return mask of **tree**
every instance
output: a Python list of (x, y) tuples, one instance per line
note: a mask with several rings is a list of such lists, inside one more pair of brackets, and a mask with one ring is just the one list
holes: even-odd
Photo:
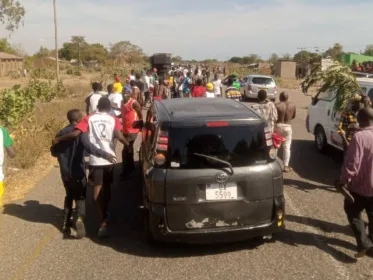
[(24, 48), (22, 44), (20, 43), (18, 44), (13, 44), (12, 47), (13, 51), (14, 49), (14, 54), (16, 54), (18, 56), (22, 57), (26, 57), (27, 55), (27, 53)]
[(241, 64), (243, 59), (240, 57), (232, 57), (229, 61), (229, 62), (234, 63), (240, 63)]
[(316, 53), (311, 52), (304, 50), (302, 50), (294, 55), (293, 60), (297, 62), (307, 62), (309, 63), (315, 60), (320, 58), (320, 55)]
[(41, 46), (39, 50), (35, 55), (36, 57), (43, 58), (50, 56), (51, 52), (49, 49), (42, 46)]
[(324, 56), (329, 57), (330, 57), (334, 60), (340, 61), (341, 56), (344, 52), (343, 51), (343, 46), (341, 44), (337, 43), (335, 43), (333, 47), (329, 48), (324, 54)]
[(84, 61), (85, 62), (91, 61), (92, 60), (96, 60), (101, 63), (105, 61), (107, 57), (108, 53), (107, 49), (101, 44), (97, 43), (95, 44), (91, 44), (86, 46), (83, 53)]
[(11, 45), (6, 38), (2, 38), (1, 40), (0, 38), (0, 51), (3, 52), (14, 54), (15, 54), (15, 50), (13, 49)]
[(361, 92), (361, 89), (358, 83), (349, 66), (343, 66), (338, 62), (336, 62), (326, 70), (322, 72), (321, 66), (319, 65), (311, 71), (311, 73), (305, 80), (301, 85), (304, 93), (306, 93), (309, 89), (311, 87), (317, 83), (321, 83), (322, 87), (318, 91), (318, 93), (328, 91), (328, 90), (337, 91), (337, 96), (335, 104), (335, 110), (339, 111), (344, 109), (348, 107), (349, 102), (353, 96), (357, 93)]
[(143, 50), (138, 46), (133, 44), (129, 41), (122, 41), (112, 44), (110, 44), (110, 49), (109, 54), (110, 58), (114, 59), (118, 64), (128, 63), (130, 64), (143, 62), (144, 56)]
[(172, 57), (172, 62), (176, 63), (180, 63), (183, 62), (183, 58), (180, 56), (174, 56), (176, 57)]
[(279, 56), (275, 53), (271, 54), (271, 55), (268, 60), (268, 62), (273, 63), (271, 64), (275, 64), (275, 63), (279, 58)]
[(373, 56), (373, 44), (370, 44), (369, 46), (368, 44), (365, 50), (364, 55), (371, 56)]
[(9, 31), (9, 32), (13, 32), (19, 28), (19, 24), (20, 24), (25, 15), (25, 8), (18, 2), (20, 1), (10, 0), (0, 0), (0, 22), (5, 25), (5, 29)]
[(72, 36), (71, 43), (76, 46), (78, 54), (78, 64), (79, 68), (82, 62), (81, 55), (81, 48), (82, 48), (87, 45), (86, 41), (84, 36)]
[(69, 61), (73, 59), (75, 54), (75, 46), (70, 42), (65, 42), (62, 47), (59, 51), (59, 57), (62, 59), (68, 60)]
[(287, 60), (292, 60), (292, 58), (291, 54), (287, 53), (280, 59)]

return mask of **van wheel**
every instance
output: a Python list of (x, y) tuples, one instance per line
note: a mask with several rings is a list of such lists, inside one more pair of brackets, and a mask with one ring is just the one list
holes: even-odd
[(325, 132), (323, 128), (319, 126), (319, 127), (316, 128), (315, 133), (315, 145), (319, 152), (324, 153), (328, 152), (327, 151), (328, 146)]

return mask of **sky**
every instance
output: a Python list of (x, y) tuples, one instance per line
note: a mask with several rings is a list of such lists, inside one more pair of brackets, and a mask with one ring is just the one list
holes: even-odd
[[(165, 52), (180, 56), (186, 59), (210, 59), (227, 60), (233, 56), (243, 56), (251, 54), (258, 54), (264, 59), (275, 53), (281, 56), (287, 53), (293, 54), (304, 48), (313, 52), (316, 47), (322, 51), (338, 42), (344, 46), (345, 51), (358, 52), (363, 51), (368, 44), (373, 44), (373, 16), (373, 0), (136, 0), (57, 0), (58, 33), (59, 47), (64, 42), (70, 41), (72, 35), (85, 36), (89, 43), (100, 43), (107, 47), (111, 43), (128, 40), (139, 46), (149, 55), (159, 52)], [(42, 46), (54, 49), (54, 29), (52, 0), (19, 0), (26, 8), (25, 24), (9, 37), (12, 44), (21, 44), (28, 54), (33, 54)], [(5, 37), (9, 35), (5, 30), (0, 28), (0, 37)]]

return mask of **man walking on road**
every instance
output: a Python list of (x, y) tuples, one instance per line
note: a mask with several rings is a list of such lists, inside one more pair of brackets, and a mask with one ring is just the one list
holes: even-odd
[(283, 152), (284, 172), (287, 173), (291, 172), (293, 169), (289, 165), (291, 153), (292, 133), (292, 129), (291, 122), (296, 116), (296, 105), (288, 101), (289, 97), (287, 93), (283, 92), (279, 95), (280, 102), (276, 104), (277, 113), (278, 117), (274, 132), (285, 139), (285, 140), (282, 146), (283, 148)]
[[(74, 140), (61, 142), (51, 147), (51, 152), (52, 156), (57, 157), (60, 168), (61, 177), (65, 190), (66, 194), (64, 202), (64, 219), (62, 229), (63, 233), (69, 235), (71, 234), (71, 220), (73, 209), (73, 201), (75, 201), (77, 215), (76, 224), (77, 238), (83, 238), (85, 235), (85, 228), (83, 220), (85, 215), (86, 179), (84, 161), (84, 147), (88, 153), (107, 160), (113, 162), (116, 157), (95, 147), (89, 140), (86, 133)], [(61, 130), (56, 137), (61, 137), (73, 131), (78, 123), (82, 120), (82, 112), (76, 108), (67, 112), (67, 118), (70, 124)]]
[[(360, 258), (366, 255), (373, 247), (373, 108), (364, 108), (359, 111), (357, 118), (361, 130), (355, 133), (349, 145), (342, 170), (339, 185), (348, 185), (348, 188), (353, 198), (353, 202), (346, 199), (344, 203), (344, 208), (353, 231), (357, 242), (357, 248), (358, 252), (354, 257)], [(361, 214), (364, 209), (367, 214), (369, 222), (369, 235), (366, 234), (365, 223), (361, 218)]]
[(122, 152), (122, 162), (123, 168), (122, 172), (121, 177), (124, 178), (130, 174), (135, 168), (134, 161), (134, 153), (133, 146), (138, 134), (140, 130), (132, 127), (133, 123), (137, 120), (143, 120), (141, 104), (137, 100), (138, 96), (138, 92), (134, 87), (132, 93), (130, 97), (123, 101), (121, 108), (122, 123), (123, 135), (128, 142), (129, 146), (124, 145)]
[[(74, 131), (61, 137), (56, 138), (53, 142), (54, 146), (62, 141), (73, 140), (77, 138), (80, 134), (88, 132), (90, 141), (93, 145), (102, 150), (115, 156), (115, 151), (114, 138), (116, 138), (122, 143), (127, 146), (129, 146), (128, 142), (121, 133), (121, 125), (119, 119), (107, 113), (111, 110), (111, 104), (109, 99), (103, 96), (99, 101), (97, 108), (98, 108), (98, 112), (87, 116), (82, 121), (77, 124)], [(91, 155), (89, 156), (89, 179), (94, 188), (94, 200), (99, 210), (100, 228), (98, 233), (99, 237), (105, 237), (108, 232), (108, 224), (110, 217), (109, 209), (108, 208), (110, 199), (111, 187), (113, 176), (114, 164), (108, 160)]]
[(267, 92), (264, 90), (260, 90), (258, 93), (258, 98), (259, 102), (256, 104), (252, 105), (252, 108), (259, 114), (264, 117), (264, 118), (267, 122), (268, 128), (269, 128), (271, 133), (273, 133), (275, 124), (277, 120), (278, 116), (277, 110), (275, 104), (267, 99)]
[(103, 96), (101, 92), (103, 88), (101, 83), (95, 82), (92, 84), (92, 88), (93, 92), (85, 99), (86, 105), (86, 114), (88, 115), (94, 112), (96, 112), (97, 108), (97, 105), (102, 96)]

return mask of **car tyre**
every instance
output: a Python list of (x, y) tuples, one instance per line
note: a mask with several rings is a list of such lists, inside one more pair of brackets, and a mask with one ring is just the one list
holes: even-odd
[(328, 149), (328, 145), (325, 132), (323, 128), (320, 126), (318, 126), (315, 131), (315, 145), (317, 149), (320, 153), (326, 153)]

